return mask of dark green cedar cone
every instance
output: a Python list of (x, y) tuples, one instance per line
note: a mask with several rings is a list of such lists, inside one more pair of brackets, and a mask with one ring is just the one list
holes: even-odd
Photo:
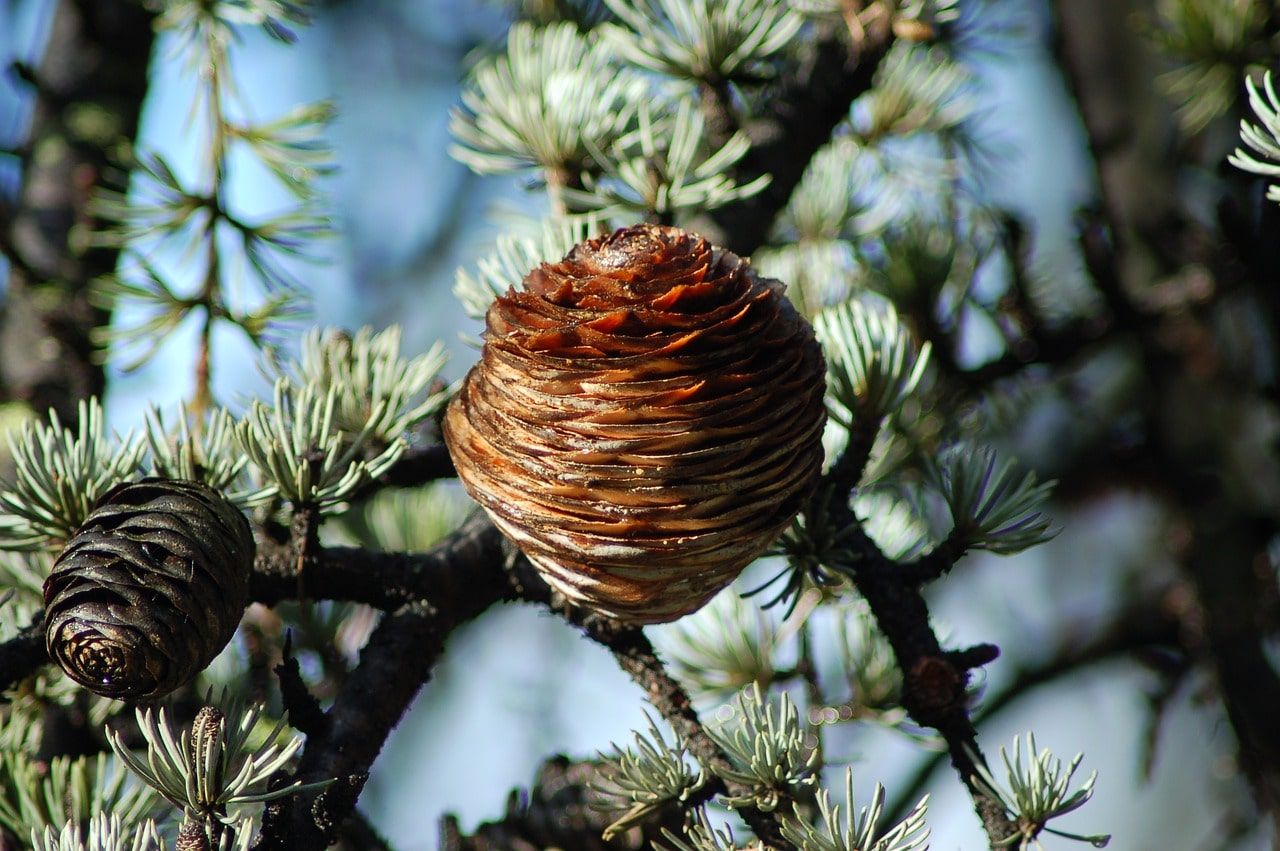
[(249, 582), (255, 551), (251, 529), (243, 513), (218, 492), (200, 482), (150, 479), (118, 486), (103, 496), (61, 552), (44, 586), (46, 643), (50, 655), (73, 680), (101, 696), (139, 701), (158, 699), (188, 682), (214, 658), (233, 636), (248, 600)]

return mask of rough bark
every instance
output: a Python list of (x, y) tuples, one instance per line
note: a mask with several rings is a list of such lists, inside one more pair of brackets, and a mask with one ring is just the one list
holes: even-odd
[(886, 21), (869, 28), (861, 47), (851, 53), (846, 38), (833, 29), (816, 40), (810, 60), (781, 80), (770, 98), (769, 111), (744, 127), (753, 145), (737, 168), (737, 179), (743, 184), (767, 173), (772, 178), (761, 193), (718, 209), (698, 229), (714, 242), (746, 257), (764, 244), (777, 217), (787, 203), (813, 155), (830, 140), (835, 127), (848, 117), (853, 100), (870, 89), (876, 71), (893, 40), (893, 34)]
[(146, 90), (152, 39), (152, 14), (133, 0), (63, 0), (55, 4), (49, 40), (39, 67), (14, 69), (34, 90), (35, 107), (28, 136), (17, 152), (23, 165), (20, 194), (11, 206), (0, 200), (0, 248), (10, 261), (6, 295), (0, 313), (0, 399), (24, 400), (40, 415), (52, 407), (67, 424), (75, 421), (77, 400), (103, 392), (103, 369), (95, 360), (89, 331), (107, 322), (108, 314), (88, 301), (88, 283), (116, 267), (117, 251), (87, 247), (86, 238), (94, 223), (87, 205), (96, 187), (123, 188), (124, 172), (111, 162), (132, 144)]

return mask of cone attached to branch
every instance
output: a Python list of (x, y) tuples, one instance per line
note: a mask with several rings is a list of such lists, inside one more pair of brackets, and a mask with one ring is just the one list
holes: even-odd
[(489, 308), (483, 355), (448, 410), (443, 431), (465, 488), (553, 585), (573, 601), (625, 622), (668, 622), (699, 608), (772, 543), (815, 486), (822, 461), (824, 362), (811, 328), (784, 297), (782, 283), (757, 276), (741, 258), (677, 228), (639, 225), (579, 244), (560, 262), (541, 265)]
[(118, 486), (104, 495), (65, 546), (44, 586), (47, 649), (50, 655), (72, 679), (99, 695), (128, 700), (154, 700), (185, 684), (212, 661), (234, 634), (247, 602), (255, 544), (245, 515), (214, 489), (194, 481), (151, 479)]

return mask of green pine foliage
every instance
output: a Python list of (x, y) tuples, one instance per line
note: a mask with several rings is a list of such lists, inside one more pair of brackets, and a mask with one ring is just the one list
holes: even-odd
[[(195, 314), (201, 318), (205, 349), (214, 323), (226, 323), (241, 330), (256, 346), (271, 343), (305, 315), (305, 294), (289, 263), (313, 255), (329, 224), (320, 207), (319, 180), (332, 170), (332, 157), (321, 136), (334, 111), (328, 103), (306, 104), (272, 120), (257, 122), (235, 112), (240, 97), (230, 64), (236, 29), (254, 25), (286, 43), (294, 38), (290, 27), (308, 22), (307, 4), (258, 0), (210, 5), (192, 0), (166, 2), (155, 26), (200, 82), (192, 111), (206, 155), (202, 174), (196, 182), (185, 181), (160, 152), (140, 150), (131, 154), (133, 185), (128, 193), (101, 192), (94, 201), (93, 213), (106, 223), (93, 237), (98, 244), (123, 249), (120, 271), (97, 282), (96, 297), (106, 308), (127, 301), (145, 313), (136, 324), (102, 328), (97, 341), (126, 368), (133, 369), (153, 358), (166, 338)], [(244, 151), (258, 162), (295, 198), (295, 206), (258, 220), (232, 207), (224, 192), (232, 155)], [(151, 259), (163, 248), (178, 248), (188, 260), (202, 264), (201, 282), (196, 293), (174, 280)], [(209, 403), (206, 378), (195, 399), (201, 409)], [(230, 256), (223, 247), (233, 241), (240, 246), (239, 256)]]
[[(1271, 73), (1267, 71), (1263, 76), (1261, 86), (1254, 78), (1245, 78), (1250, 104), (1260, 123), (1256, 124), (1242, 119), (1240, 133), (1245, 148), (1237, 148), (1228, 159), (1233, 165), (1250, 172), (1271, 177), (1280, 176), (1280, 99), (1273, 85)], [(1269, 200), (1280, 202), (1280, 185), (1272, 184), (1268, 188), (1267, 196)]]
[(817, 825), (812, 824), (797, 807), (796, 819), (784, 822), (784, 835), (798, 847), (815, 851), (861, 851), (868, 848), (877, 851), (921, 851), (926, 848), (930, 833), (925, 824), (927, 797), (921, 800), (901, 822), (885, 831), (880, 823), (885, 800), (885, 790), (877, 783), (870, 804), (855, 813), (855, 804), (852, 769), (847, 769), (845, 776), (845, 799), (843, 819), (840, 804), (831, 805), (828, 790), (819, 790), (817, 797), (819, 816)]

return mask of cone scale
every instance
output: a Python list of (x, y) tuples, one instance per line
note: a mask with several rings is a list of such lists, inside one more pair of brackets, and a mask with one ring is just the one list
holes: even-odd
[(484, 352), (446, 412), (445, 439), (465, 488), (551, 584), (574, 603), (629, 623), (669, 622), (699, 608), (766, 550), (816, 486), (822, 460), (825, 366), (811, 328), (785, 298), (782, 283), (756, 275), (747, 262), (694, 234), (670, 227), (639, 225), (579, 244), (561, 262), (544, 264), (527, 274), (522, 287), (497, 298), (487, 313)]

